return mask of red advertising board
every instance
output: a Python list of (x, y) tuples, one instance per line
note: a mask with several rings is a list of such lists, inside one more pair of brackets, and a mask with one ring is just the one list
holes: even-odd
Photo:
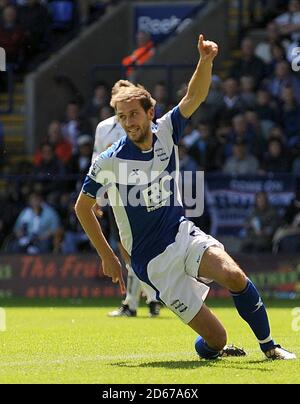
[(100, 261), (95, 255), (76, 255), (64, 256), (47, 255), (43, 256), (0, 256), (0, 297), (55, 298), (87, 298), (110, 297), (119, 295), (118, 287), (111, 282), (111, 280), (104, 276), (102, 272)]
[[(96, 255), (77, 255), (61, 256), (57, 255), (33, 256), (13, 256), (5, 255), (0, 257), (0, 297), (55, 298), (92, 298), (120, 296), (119, 286), (112, 283), (110, 278), (105, 277), (102, 272), (100, 260)], [(264, 255), (257, 256), (253, 255), (239, 255), (234, 258), (251, 278), (262, 292), (269, 295), (282, 296), (296, 295), (300, 293), (300, 257)], [(228, 297), (229, 292), (212, 284), (211, 296), (220, 297)]]

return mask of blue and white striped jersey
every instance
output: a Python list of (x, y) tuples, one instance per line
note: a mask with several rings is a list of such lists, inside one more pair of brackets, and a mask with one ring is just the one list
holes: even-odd
[(131, 257), (133, 268), (142, 280), (147, 281), (146, 267), (152, 259), (163, 252), (168, 246), (174, 242), (181, 222), (185, 219), (178, 183), (179, 171), (178, 142), (188, 120), (182, 116), (178, 106), (157, 121), (157, 125), (153, 128), (153, 148), (149, 151), (143, 152), (126, 136), (122, 138), (103, 153), (99, 155), (93, 163), (83, 185), (82, 193), (96, 199), (98, 193), (106, 191), (115, 216), (123, 246)]

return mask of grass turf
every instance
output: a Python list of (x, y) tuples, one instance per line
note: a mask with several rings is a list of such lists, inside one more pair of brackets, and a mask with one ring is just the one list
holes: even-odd
[[(24, 305), (25, 301), (0, 301), (0, 305), (6, 309), (7, 323), (7, 332), (0, 332), (1, 355), (0, 360), (0, 383), (117, 383), (132, 384), (193, 383), (197, 384), (208, 383), (300, 383), (300, 361), (274, 362), (266, 361), (260, 351), (252, 333), (237, 314), (230, 301), (212, 301), (208, 300), (208, 304), (222, 321), (228, 331), (229, 341), (245, 348), (249, 355), (245, 358), (228, 358), (211, 362), (199, 360), (194, 351), (194, 340), (196, 335), (167, 309), (163, 309), (159, 318), (149, 320), (147, 307), (143, 307), (139, 309), (137, 318), (108, 318), (107, 314), (118, 302), (114, 300), (101, 300), (81, 303), (75, 302), (68, 304), (62, 301), (50, 302), (32, 302), (30, 307)], [(286, 348), (295, 352), (300, 359), (300, 332), (292, 331), (292, 309), (300, 306), (300, 301), (284, 302), (274, 302), (268, 303), (273, 332), (275, 339)]]

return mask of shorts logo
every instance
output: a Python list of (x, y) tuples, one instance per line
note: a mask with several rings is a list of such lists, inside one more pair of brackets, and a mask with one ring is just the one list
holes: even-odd
[(179, 300), (178, 299), (174, 301), (171, 305), (171, 307), (172, 307), (177, 311), (179, 311), (179, 313), (184, 313), (188, 308), (188, 306), (187, 306)]
[(200, 233), (199, 229), (196, 229), (190, 232), (190, 236), (195, 237), (200, 236), (201, 235), (201, 231)]

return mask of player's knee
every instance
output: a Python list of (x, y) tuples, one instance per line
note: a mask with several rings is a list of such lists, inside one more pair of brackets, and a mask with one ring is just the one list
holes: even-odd
[(226, 273), (226, 285), (229, 290), (233, 292), (240, 292), (246, 288), (247, 282), (247, 278), (243, 271), (237, 266), (233, 268), (228, 269)]

